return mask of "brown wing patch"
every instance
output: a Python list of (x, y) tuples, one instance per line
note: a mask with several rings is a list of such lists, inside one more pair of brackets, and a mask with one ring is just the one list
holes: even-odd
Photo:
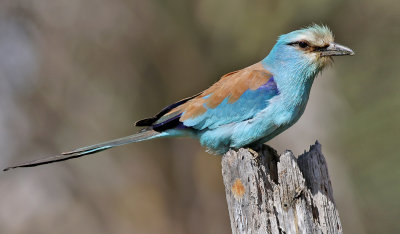
[(197, 101), (190, 104), (191, 105), (187, 105), (184, 107), (180, 108), (182, 112), (186, 112), (181, 116), (180, 121), (184, 121), (189, 118), (194, 118), (191, 116), (199, 116), (205, 113), (208, 110), (203, 106), (204, 102), (200, 101)]
[(221, 77), (221, 78), (225, 77), (230, 76), (240, 71), (241, 70), (235, 70), (237, 71), (233, 71), (226, 74)]
[(217, 82), (198, 96), (195, 98), (171, 110), (167, 115), (174, 112), (184, 112), (180, 119), (182, 121), (199, 116), (207, 111), (205, 105), (209, 108), (215, 108), (222, 103), (224, 99), (228, 97), (228, 103), (235, 103), (245, 91), (249, 89), (254, 91), (267, 82), (273, 75), (262, 67), (261, 63), (257, 63), (244, 69), (232, 72), (225, 75)]

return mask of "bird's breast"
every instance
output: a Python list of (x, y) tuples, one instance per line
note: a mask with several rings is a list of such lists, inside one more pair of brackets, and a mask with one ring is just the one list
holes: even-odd
[(273, 117), (275, 124), (279, 126), (286, 125), (291, 125), (295, 123), (301, 116), (303, 114), (308, 101), (309, 94), (304, 92), (297, 93), (293, 92), (289, 93), (281, 92), (281, 93), (272, 100), (271, 99), (270, 113)]

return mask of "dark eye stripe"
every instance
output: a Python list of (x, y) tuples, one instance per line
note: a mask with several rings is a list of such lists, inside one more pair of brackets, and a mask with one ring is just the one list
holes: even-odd
[(315, 48), (314, 46), (314, 51), (323, 51), (330, 45), (326, 45), (322, 47), (320, 47), (316, 46)]
[(296, 42), (291, 42), (287, 44), (290, 45), (295, 45), (299, 46), (299, 47), (304, 49), (305, 48), (310, 47), (309, 43), (306, 41), (294, 41)]
[(293, 42), (287, 43), (287, 45), (298, 46), (303, 49), (305, 49), (311, 47), (313, 51), (324, 51), (329, 45), (329, 44), (322, 46), (312, 46), (308, 43), (310, 42), (304, 41), (297, 41)]
[(290, 42), (286, 44), (288, 45), (296, 45), (300, 42), (297, 41), (295, 42)]

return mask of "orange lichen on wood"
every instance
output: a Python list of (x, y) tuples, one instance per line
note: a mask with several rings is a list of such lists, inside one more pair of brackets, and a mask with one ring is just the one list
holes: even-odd
[(231, 72), (225, 75), (217, 82), (198, 96), (195, 98), (171, 110), (168, 114), (176, 112), (184, 113), (179, 120), (182, 121), (199, 116), (207, 111), (206, 107), (211, 108), (215, 108), (222, 103), (224, 99), (228, 98), (228, 103), (235, 103), (246, 90), (255, 90), (267, 82), (273, 75), (266, 70), (258, 63), (238, 71)]
[(235, 198), (239, 200), (240, 199), (242, 198), (245, 192), (245, 188), (243, 184), (239, 178), (237, 178), (232, 186), (232, 188), (231, 189), (233, 194)]

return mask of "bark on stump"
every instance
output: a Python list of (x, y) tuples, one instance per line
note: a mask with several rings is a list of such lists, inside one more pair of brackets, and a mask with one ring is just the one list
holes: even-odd
[(321, 146), (317, 141), (308, 151), (296, 158), (290, 150), (279, 156), (275, 150), (266, 145), (261, 146), (257, 151), (242, 148), (237, 151), (231, 150), (222, 157), (222, 171), (232, 229), (232, 233), (342, 233), (342, 227), (334, 201), (332, 188), (325, 159), (321, 151)]

